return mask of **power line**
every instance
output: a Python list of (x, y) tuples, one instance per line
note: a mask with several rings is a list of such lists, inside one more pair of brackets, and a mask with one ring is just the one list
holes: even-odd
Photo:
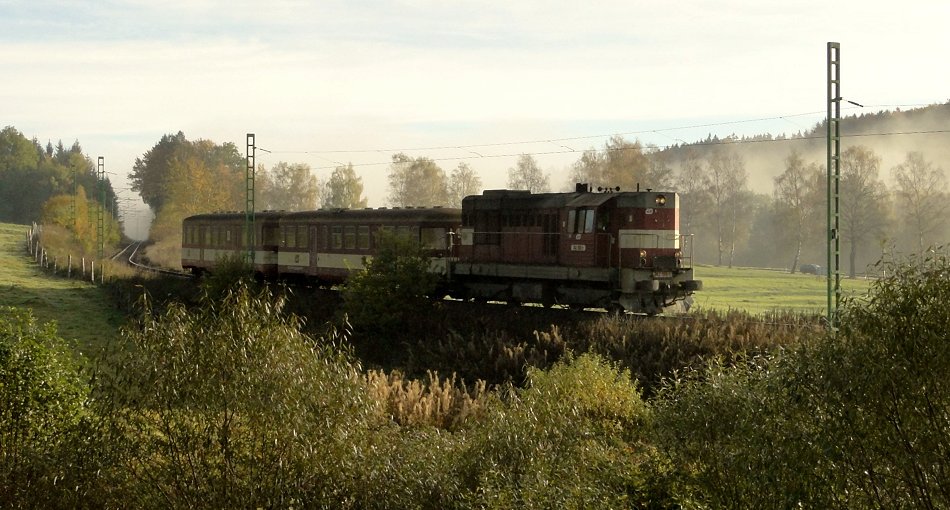
[[(288, 154), (309, 155), (338, 166), (344, 166), (342, 162), (322, 157), (319, 155), (344, 154), (397, 153), (448, 150), (463, 150), (469, 152), (471, 156), (428, 158), (435, 162), (518, 157), (523, 154), (535, 156), (556, 155), (580, 152), (562, 143), (573, 141), (650, 134), (657, 134), (672, 139), (680, 144), (694, 147), (756, 143), (769, 143), (824, 139), (823, 135), (784, 138), (740, 139), (727, 138), (720, 140), (689, 143), (665, 134), (675, 131), (736, 125), (779, 120), (783, 120), (797, 127), (802, 127), (790, 120), (796, 117), (810, 116), (826, 113), (821, 111), (814, 111), (801, 113), (732, 121), (697, 124), (665, 128), (660, 128), (592, 135), (474, 144), (449, 145), (407, 148), (392, 148), (337, 150), (273, 150), (259, 147), (256, 149), (269, 154)], [(485, 154), (472, 150), (478, 148), (505, 147), (547, 143), (559, 146), (565, 150), (538, 151), (500, 154)], [(842, 135), (843, 138), (852, 137), (893, 136), (948, 133), (950, 130), (922, 130), (914, 131)], [(942, 103), (926, 104), (870, 105), (860, 106), (856, 106), (848, 109), (891, 107), (923, 107), (943, 104)], [(365, 167), (389, 165), (390, 161), (369, 163), (348, 163), (355, 167)], [(653, 146), (657, 150), (665, 150), (676, 146), (676, 143), (663, 146)], [(314, 167), (314, 170), (334, 169), (335, 166)], [(620, 148), (608, 148), (604, 150), (629, 150), (633, 148), (622, 147)]]
[[(625, 136), (667, 132), (672, 131), (713, 127), (768, 121), (819, 114), (824, 112), (816, 111), (795, 114), (742, 120), (700, 124), (666, 128), (647, 129), (635, 131), (617, 132), (606, 134), (586, 135), (570, 137), (537, 139), (531, 140), (470, 144), (404, 148), (357, 149), (349, 150), (277, 150), (257, 149), (272, 154), (305, 154), (309, 155), (324, 154), (352, 154), (413, 152), (458, 149), (464, 150), (473, 148), (494, 147), (548, 143), (556, 144), (563, 142), (591, 139), (607, 138), (617, 136)], [(578, 152), (568, 147), (569, 152)]]
[[(727, 139), (707, 141), (692, 143), (688, 147), (707, 147), (711, 146), (793, 142), (825, 139), (824, 135), (815, 135), (788, 138), (756, 139)], [(575, 153), (574, 149), (562, 150), (497, 154), (432, 158), (427, 158), (433, 162), (462, 161), (472, 159), (486, 159), (519, 157), (524, 154), (535, 156), (557, 155)], [(917, 131), (874, 133), (861, 133), (840, 135), (841, 138), (876, 137), (933, 134), (941, 134), (950, 133), (950, 130), (923, 130)], [(391, 161), (364, 163), (350, 163), (354, 168), (390, 165)], [(622, 151), (638, 149), (643, 150), (639, 147), (617, 147), (615, 148), (605, 148), (604, 151)], [(676, 145), (656, 146), (656, 150), (668, 150)], [(313, 170), (324, 170), (337, 168), (332, 166), (313, 167)]]

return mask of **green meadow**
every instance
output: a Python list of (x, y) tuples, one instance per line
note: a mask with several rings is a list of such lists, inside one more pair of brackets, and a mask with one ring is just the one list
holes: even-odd
[(0, 306), (6, 306), (30, 309), (41, 323), (54, 322), (61, 337), (75, 343), (78, 350), (87, 356), (94, 351), (100, 349), (115, 336), (120, 325), (125, 322), (125, 318), (114, 306), (105, 290), (89, 283), (63, 277), (49, 275), (43, 272), (26, 251), (26, 240), (27, 226), (0, 223)]
[[(732, 268), (708, 266), (695, 266), (693, 277), (703, 281), (703, 290), (694, 295), (694, 306), (704, 309), (727, 310), (743, 310), (755, 314), (790, 311), (807, 314), (825, 314), (827, 309), (827, 282), (826, 277), (799, 273), (791, 274), (784, 270), (753, 268)], [(871, 281), (864, 279), (854, 279), (842, 278), (841, 285), (843, 295), (859, 298), (866, 295)]]

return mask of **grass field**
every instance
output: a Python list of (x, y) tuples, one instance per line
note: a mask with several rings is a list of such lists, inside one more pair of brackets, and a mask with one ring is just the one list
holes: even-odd
[(27, 226), (0, 223), (0, 306), (9, 306), (30, 309), (40, 322), (56, 322), (59, 336), (75, 342), (78, 350), (84, 354), (88, 354), (103, 347), (105, 343), (115, 337), (118, 327), (125, 322), (125, 317), (117, 311), (103, 290), (89, 283), (48, 275), (42, 272), (26, 252), (25, 241)]
[[(782, 270), (751, 268), (731, 268), (708, 266), (696, 266), (694, 270), (694, 277), (703, 281), (703, 290), (694, 295), (694, 305), (704, 309), (728, 310), (733, 309), (744, 310), (754, 314), (760, 314), (773, 311), (790, 311), (809, 314), (825, 314), (827, 305), (827, 281), (825, 277), (798, 273), (792, 274)], [(864, 296), (869, 288), (870, 281), (863, 279), (845, 279), (841, 283), (843, 294), (858, 297)]]

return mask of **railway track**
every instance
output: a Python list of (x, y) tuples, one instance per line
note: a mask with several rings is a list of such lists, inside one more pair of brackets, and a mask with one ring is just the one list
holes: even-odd
[(192, 275), (189, 273), (151, 266), (137, 262), (136, 257), (144, 241), (137, 241), (129, 244), (110, 259), (114, 261), (121, 261), (132, 267), (142, 271), (185, 279), (191, 279)]

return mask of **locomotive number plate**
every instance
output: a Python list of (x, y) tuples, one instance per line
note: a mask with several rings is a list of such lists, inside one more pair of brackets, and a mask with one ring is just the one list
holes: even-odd
[(580, 244), (572, 244), (571, 247), (571, 251), (574, 252), (585, 252), (586, 250), (586, 245)]
[(655, 271), (653, 274), (654, 278), (671, 278), (672, 276), (672, 272), (668, 271)]

